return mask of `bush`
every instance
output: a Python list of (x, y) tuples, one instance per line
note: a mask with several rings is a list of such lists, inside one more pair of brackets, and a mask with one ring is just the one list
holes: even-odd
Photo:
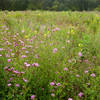
[(94, 9), (97, 11), (100, 11), (100, 5)]

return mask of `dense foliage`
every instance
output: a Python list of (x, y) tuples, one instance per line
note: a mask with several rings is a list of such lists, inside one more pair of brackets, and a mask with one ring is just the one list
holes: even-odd
[(6, 11), (4, 12), (0, 12), (0, 100), (58, 100), (100, 100), (100, 17), (99, 13), (91, 12), (82, 12), (84, 13), (78, 12), (45, 12), (39, 11), (31, 12), (33, 11), (17, 12), (10, 12)]
[(78, 11), (87, 10), (92, 10), (98, 6), (99, 4), (100, 6), (100, 0), (0, 0), (0, 9), (3, 10), (24, 10), (29, 9), (34, 10), (38, 9), (41, 10), (39, 9), (44, 10), (54, 10), (58, 11), (67, 10), (80, 10)]

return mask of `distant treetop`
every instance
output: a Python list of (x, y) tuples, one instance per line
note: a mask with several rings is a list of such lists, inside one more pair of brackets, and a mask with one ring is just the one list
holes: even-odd
[(65, 11), (69, 10), (76, 11), (74, 10), (80, 11), (87, 10), (85, 11), (93, 10), (100, 5), (100, 0), (0, 0), (0, 9), (3, 10), (16, 10), (14, 11), (19, 10), (50, 10), (61, 11)]

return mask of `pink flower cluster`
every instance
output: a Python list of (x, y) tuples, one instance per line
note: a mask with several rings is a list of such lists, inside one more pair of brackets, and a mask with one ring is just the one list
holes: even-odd
[(50, 86), (55, 86), (53, 85), (60, 86), (62, 84), (59, 83), (54, 84), (56, 83), (54, 82), (50, 82)]

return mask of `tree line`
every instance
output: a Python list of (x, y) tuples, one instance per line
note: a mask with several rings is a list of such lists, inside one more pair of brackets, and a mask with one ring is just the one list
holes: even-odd
[(66, 11), (70, 10), (74, 11), (75, 10), (79, 11), (88, 10), (86, 11), (92, 10), (99, 6), (100, 4), (100, 0), (0, 0), (0, 10), (16, 10), (14, 11), (19, 10), (49, 10), (62, 11)]

